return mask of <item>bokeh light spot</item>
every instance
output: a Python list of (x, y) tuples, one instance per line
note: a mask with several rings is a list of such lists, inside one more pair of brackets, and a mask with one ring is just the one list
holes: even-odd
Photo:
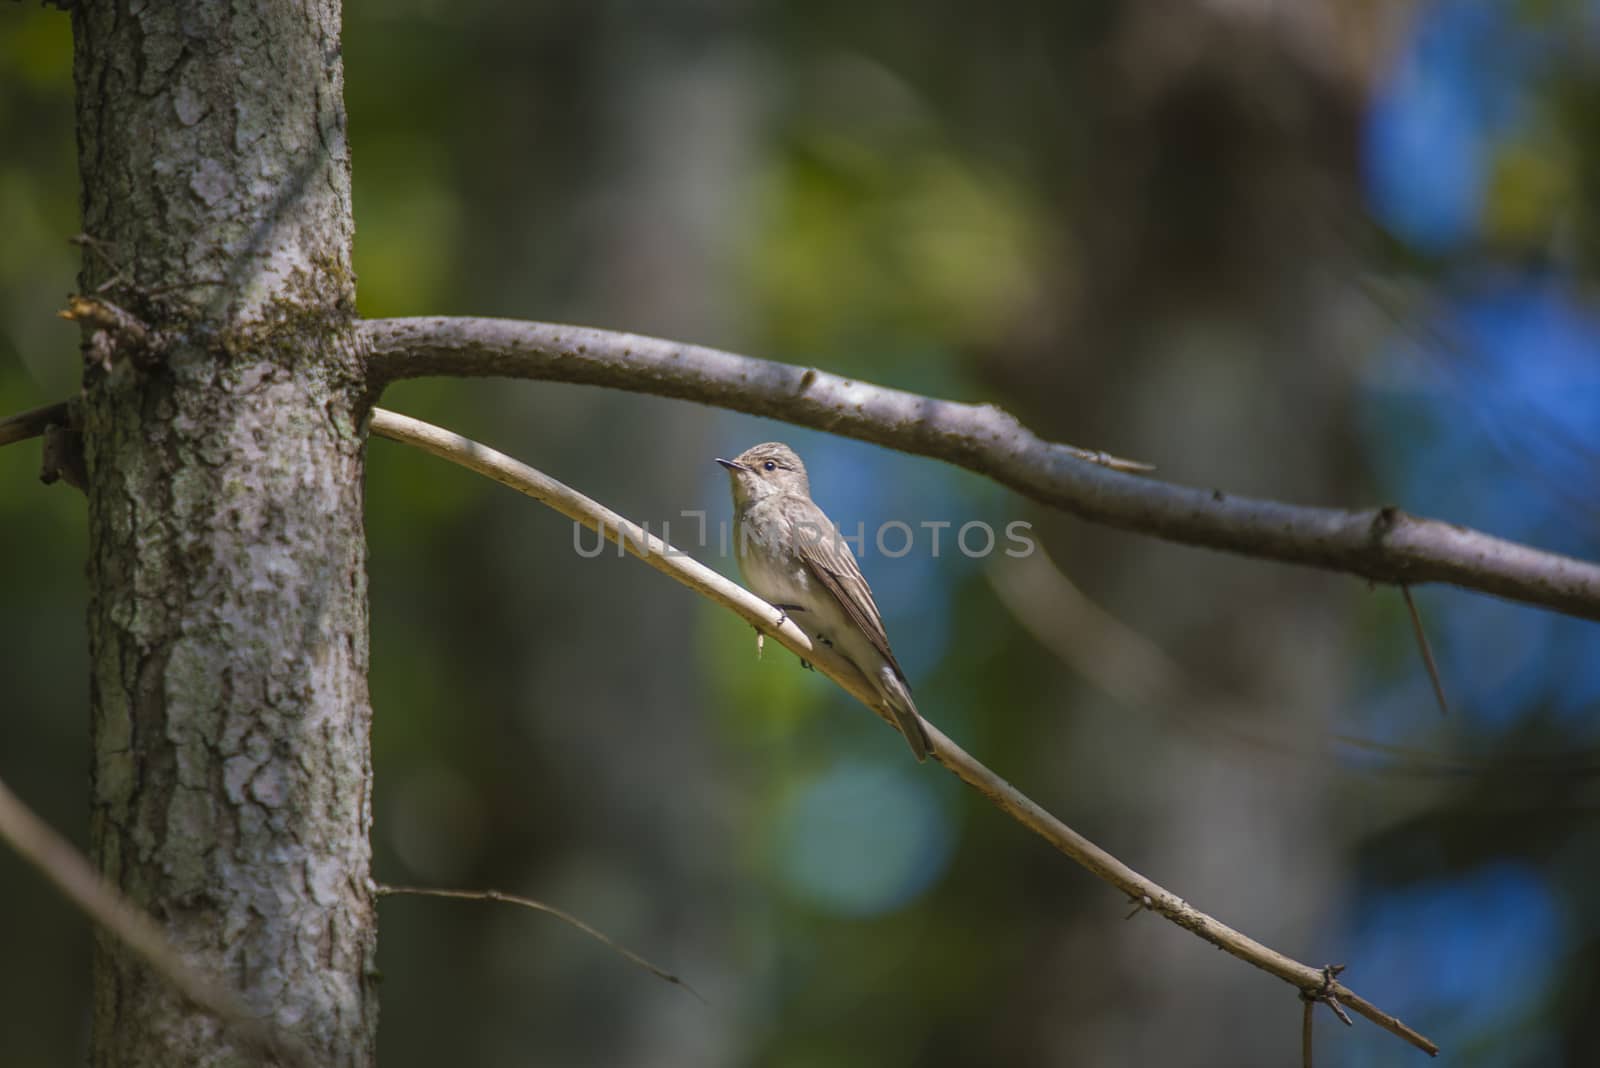
[(945, 869), (952, 843), (951, 829), (933, 791), (915, 776), (915, 770), (897, 771), (860, 761), (838, 766), (797, 792), (778, 814), (779, 873), (793, 893), (821, 909), (854, 916), (867, 916), (894, 910), (927, 889)]

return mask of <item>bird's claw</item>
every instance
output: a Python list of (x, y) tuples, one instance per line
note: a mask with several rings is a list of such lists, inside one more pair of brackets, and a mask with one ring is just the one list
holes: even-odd
[(804, 611), (803, 607), (799, 605), (787, 604), (777, 604), (773, 606), (777, 609), (779, 614), (774, 626), (780, 628), (788, 621), (790, 612), (799, 612)]

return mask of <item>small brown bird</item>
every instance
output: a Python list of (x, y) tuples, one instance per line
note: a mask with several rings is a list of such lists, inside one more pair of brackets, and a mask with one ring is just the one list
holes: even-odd
[(930, 753), (931, 744), (902, 671), (891, 650), (883, 623), (870, 589), (850, 549), (826, 514), (811, 500), (807, 473), (799, 457), (785, 444), (772, 442), (754, 446), (732, 460), (716, 459), (730, 473), (737, 525), (735, 550), (740, 569), (751, 589), (793, 618), (800, 627), (847, 658), (873, 686), (920, 762)]

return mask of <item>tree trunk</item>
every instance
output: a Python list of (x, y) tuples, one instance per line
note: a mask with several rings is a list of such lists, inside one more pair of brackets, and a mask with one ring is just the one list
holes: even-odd
[[(147, 3), (81, 1), (74, 9), (78, 133), (86, 246), (82, 285), (140, 319), (149, 332), (108, 327), (87, 339), (83, 413), (90, 519), (93, 784), (92, 843), (98, 864), (199, 965), (240, 990), (248, 1005), (306, 1044), (320, 1064), (357, 1065), (373, 1062), (375, 917), (367, 835), (370, 813), (368, 634), (362, 498), (362, 366), (353, 328), (352, 228), (337, 0)], [(252, 1064), (260, 1058), (103, 937), (96, 949), (92, 1063), (118, 1066)]]

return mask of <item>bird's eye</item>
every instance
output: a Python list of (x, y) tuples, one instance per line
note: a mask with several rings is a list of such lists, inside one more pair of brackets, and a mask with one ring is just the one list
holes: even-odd
[(777, 468), (775, 462), (769, 460), (764, 463), (764, 469), (769, 472), (773, 471)]

